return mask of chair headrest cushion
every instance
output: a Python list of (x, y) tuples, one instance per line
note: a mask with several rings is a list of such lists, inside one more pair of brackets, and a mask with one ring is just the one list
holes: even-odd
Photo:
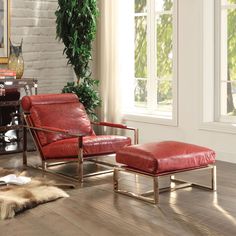
[(24, 96), (21, 101), (21, 103), (22, 107), (25, 112), (29, 112), (32, 106), (37, 105), (56, 104), (71, 103), (78, 102), (79, 100), (77, 95), (72, 93), (65, 93), (63, 94), (44, 94), (28, 96)]

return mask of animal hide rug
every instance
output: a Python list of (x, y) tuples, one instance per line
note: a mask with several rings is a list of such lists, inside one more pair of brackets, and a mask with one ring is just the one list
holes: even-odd
[[(55, 200), (59, 198), (66, 197), (70, 197), (66, 192), (59, 188), (54, 186), (52, 181), (47, 181), (43, 179), (36, 178), (32, 178), (31, 182), (27, 184), (19, 186), (14, 185), (0, 186), (0, 219), (6, 219), (13, 218), (15, 215), (17, 213), (27, 209), (32, 208), (40, 204)], [(0, 177), (6, 175), (14, 173), (9, 170), (0, 168)]]

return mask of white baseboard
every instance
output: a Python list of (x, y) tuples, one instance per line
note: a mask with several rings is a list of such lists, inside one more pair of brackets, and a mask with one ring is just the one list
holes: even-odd
[(217, 151), (216, 160), (218, 160), (232, 163), (236, 163), (236, 154), (232, 153), (218, 152)]

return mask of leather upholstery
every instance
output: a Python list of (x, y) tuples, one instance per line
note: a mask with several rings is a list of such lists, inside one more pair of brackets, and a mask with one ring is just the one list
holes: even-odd
[[(45, 96), (41, 96), (37, 97), (37, 95), (31, 96), (23, 97), (22, 102), (22, 107), (27, 110), (30, 109), (30, 117), (34, 126), (39, 127), (45, 126), (49, 127), (58, 128), (65, 130), (73, 134), (84, 134), (91, 135), (94, 133), (91, 126), (90, 121), (83, 106), (79, 101), (76, 95), (69, 96), (66, 94), (62, 94), (67, 96), (62, 96), (50, 95), (48, 100), (45, 99)], [(43, 146), (56, 141), (64, 139), (69, 137), (63, 134), (38, 131), (37, 133), (41, 144)], [(68, 99), (68, 103), (66, 102)], [(76, 98), (73, 97), (76, 96)], [(55, 103), (52, 102), (55, 101)]]
[(127, 126), (122, 124), (116, 124), (109, 122), (100, 122), (96, 124), (107, 126), (110, 127), (123, 128), (127, 128)]
[[(86, 113), (82, 104), (77, 102), (78, 103), (71, 103), (64, 105), (66, 106), (61, 106), (61, 104), (37, 105), (33, 106), (31, 109), (31, 118), (33, 122), (35, 127), (43, 126), (54, 127), (66, 130), (74, 134), (84, 134), (91, 135), (93, 132), (89, 119)], [(62, 134), (54, 133), (38, 132), (39, 138), (42, 145), (44, 145), (63, 139), (67, 138), (69, 137)]]
[(46, 94), (48, 95), (42, 94), (44, 95), (39, 95), (25, 96), (22, 98), (21, 103), (22, 107), (25, 112), (30, 112), (30, 109), (35, 105), (41, 105), (58, 104), (65, 104), (79, 102), (77, 95), (73, 94), (61, 94), (58, 96), (59, 94)]
[[(72, 134), (84, 134), (83, 141), (83, 154), (85, 157), (102, 155), (103, 154), (109, 154), (117, 152), (121, 148), (127, 145), (131, 145), (131, 140), (129, 137), (112, 135), (98, 135), (97, 137), (92, 128), (91, 123), (87, 115), (83, 105), (79, 101), (77, 95), (73, 94), (46, 94), (44, 95), (40, 95), (26, 96), (22, 98), (22, 107), (24, 111), (30, 113), (30, 114), (27, 118), (29, 124), (35, 127), (51, 129), (56, 131), (60, 130), (68, 132)], [(38, 144), (39, 150), (43, 159), (64, 159), (77, 158), (78, 154), (78, 138), (73, 138), (65, 134), (55, 133), (51, 133), (43, 131), (37, 131), (37, 137), (33, 136)]]
[[(107, 154), (111, 154), (118, 151), (122, 147), (127, 145), (131, 145), (131, 139), (127, 137), (123, 136), (109, 135), (101, 135), (97, 136), (87, 136), (83, 138), (83, 153), (84, 157), (103, 155)], [(45, 158), (48, 159), (62, 158), (66, 156), (68, 158), (77, 156), (78, 154), (78, 140), (77, 138), (74, 138), (70, 139), (66, 139), (51, 143), (47, 145), (42, 148)]]
[(187, 169), (192, 168), (197, 168), (202, 166), (206, 166), (215, 162), (215, 153), (213, 150), (203, 147), (191, 144), (181, 142), (169, 141), (165, 141), (161, 142), (156, 142), (137, 145), (122, 148), (116, 155), (116, 162), (124, 164), (129, 167), (137, 169), (149, 173), (156, 174), (170, 171)]

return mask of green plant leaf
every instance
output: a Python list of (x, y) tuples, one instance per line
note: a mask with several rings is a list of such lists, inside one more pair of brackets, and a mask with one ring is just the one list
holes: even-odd
[(82, 80), (78, 85), (73, 82), (68, 82), (61, 91), (64, 93), (75, 93), (83, 104), (91, 119), (96, 119), (95, 108), (101, 105), (101, 99), (97, 90), (100, 81), (92, 79), (89, 64), (92, 58), (92, 43), (96, 35), (96, 27), (98, 14), (97, 1), (95, 0), (58, 0), (58, 7), (55, 13), (56, 17), (56, 27), (57, 39), (63, 42), (65, 46), (63, 52), (68, 60), (67, 63), (72, 65), (76, 74)]

